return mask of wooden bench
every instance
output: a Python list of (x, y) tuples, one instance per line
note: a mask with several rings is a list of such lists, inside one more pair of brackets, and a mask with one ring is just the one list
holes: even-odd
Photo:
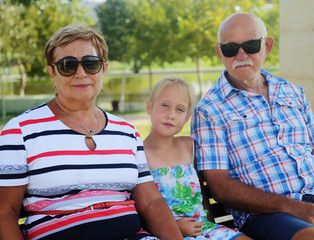
[(215, 223), (223, 225), (230, 228), (235, 228), (235, 226), (233, 222), (233, 218), (231, 214), (227, 212), (226, 213), (225, 207), (223, 204), (216, 201), (215, 200), (207, 185), (207, 183), (201, 173), (198, 172), (199, 179), (200, 181), (204, 199), (208, 199), (209, 201), (210, 207), (209, 211), (211, 211)]
[(209, 200), (215, 223), (223, 225), (230, 228), (235, 228), (235, 226), (233, 222), (233, 218), (232, 215), (225, 211), (224, 205), (221, 203), (216, 202), (213, 198), (210, 198)]
[(24, 223), (28, 215), (27, 211), (25, 210), (23, 206), (22, 205), (20, 215), (18, 223), (21, 229), (22, 227), (23, 229)]

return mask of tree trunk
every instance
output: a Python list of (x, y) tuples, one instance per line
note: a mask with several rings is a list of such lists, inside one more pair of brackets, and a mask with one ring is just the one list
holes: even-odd
[(153, 75), (151, 65), (149, 65), (149, 89), (151, 92), (152, 88), (152, 83)]
[[(2, 68), (0, 68), (0, 74), (1, 90), (1, 98), (2, 114), (2, 121), (5, 121), (6, 117), (6, 112), (5, 97), (4, 86), (4, 82), (2, 78), (2, 73), (3, 75)], [(2, 64), (2, 53), (0, 50), (0, 67)]]
[(26, 75), (24, 66), (20, 58), (17, 59), (18, 64), (18, 68), (20, 75), (20, 96), (24, 98), (25, 92), (27, 77)]
[(197, 70), (198, 79), (199, 85), (199, 100), (203, 95), (203, 76), (202, 65), (201, 61), (197, 56), (195, 59)]
[(126, 70), (125, 63), (123, 63), (123, 70), (122, 83), (121, 87), (120, 104), (120, 112), (123, 113), (124, 113), (125, 109), (125, 95), (126, 79)]

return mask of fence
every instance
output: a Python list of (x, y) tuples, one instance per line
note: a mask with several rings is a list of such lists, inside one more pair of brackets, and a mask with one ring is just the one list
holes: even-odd
[[(145, 111), (146, 107), (146, 101), (150, 95), (146, 94), (127, 94), (126, 96), (125, 94), (124, 105), (124, 112), (132, 112)], [(120, 100), (119, 100), (121, 96), (116, 94), (109, 94), (105, 93), (107, 94), (101, 94), (97, 97), (97, 101), (96, 102), (98, 106), (103, 108), (103, 109), (115, 111), (119, 111), (121, 107), (120, 104)]]
[[(4, 99), (2, 99), (2, 104), (0, 104), (0, 110), (2, 113), (2, 115), (11, 114), (19, 114), (42, 103), (46, 102), (52, 99), (54, 95), (28, 95), (23, 97), (17, 96), (8, 96)], [(148, 94), (125, 94), (124, 112), (132, 112), (145, 111), (145, 107), (147, 98), (148, 98)], [(102, 93), (97, 97), (96, 104), (100, 107), (108, 111), (120, 111), (120, 95), (110, 94), (106, 94)]]

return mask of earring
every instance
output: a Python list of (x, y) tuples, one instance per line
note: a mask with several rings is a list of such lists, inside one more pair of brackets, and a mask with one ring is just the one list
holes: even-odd
[(55, 92), (55, 96), (58, 96), (58, 94), (56, 86), (54, 85)]

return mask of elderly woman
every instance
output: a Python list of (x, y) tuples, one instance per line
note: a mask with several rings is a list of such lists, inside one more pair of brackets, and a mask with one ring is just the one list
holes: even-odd
[[(95, 100), (102, 87), (103, 78), (108, 66), (107, 59), (108, 49), (105, 41), (99, 31), (81, 26), (68, 26), (55, 33), (47, 43), (45, 54), (49, 73), (53, 81), (56, 93), (55, 98), (10, 120), (4, 128), (0, 138), (0, 239), (24, 239), (18, 225), (21, 204), (29, 213), (23, 233), (26, 239), (155, 239), (183, 239), (171, 213), (167, 205), (153, 183), (144, 154), (142, 141), (134, 126), (122, 119), (110, 114), (95, 106)], [(149, 233), (143, 230), (142, 221)]]

